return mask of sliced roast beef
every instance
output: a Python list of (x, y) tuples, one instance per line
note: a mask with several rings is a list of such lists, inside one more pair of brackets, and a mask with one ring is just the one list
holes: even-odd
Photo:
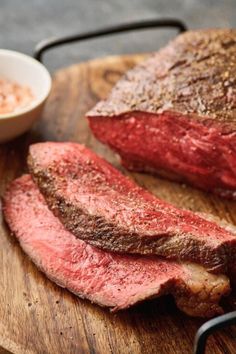
[(212, 271), (227, 271), (230, 264), (235, 262), (236, 246), (236, 236), (229, 231), (225, 230), (213, 222), (208, 221), (189, 211), (181, 210), (172, 205), (158, 199), (147, 191), (138, 186), (130, 179), (126, 177), (104, 160), (85, 147), (75, 143), (40, 143), (31, 146), (28, 162), (30, 170), (36, 183), (45, 197), (49, 206), (55, 215), (59, 217), (66, 228), (79, 238), (85, 240), (92, 245), (111, 251), (142, 254), (154, 254), (170, 258), (196, 262), (204, 265)]
[(100, 102), (87, 114), (92, 131), (97, 138), (120, 154), (124, 166), (131, 170), (144, 171), (158, 174), (171, 179), (188, 182), (193, 185), (208, 191), (214, 192), (222, 196), (236, 199), (236, 44), (236, 30), (224, 29), (212, 29), (187, 32), (179, 36), (166, 47), (127, 73), (115, 86), (106, 100)]
[[(213, 275), (208, 273), (200, 266), (188, 264), (179, 264), (174, 262), (162, 260), (155, 257), (149, 258), (144, 256), (126, 255), (120, 255), (103, 251), (95, 248), (76, 238), (69, 232), (64, 227), (48, 208), (43, 197), (29, 175), (25, 175), (12, 183), (4, 196), (4, 214), (9, 227), (18, 239), (23, 249), (33, 261), (48, 277), (59, 285), (68, 289), (80, 297), (88, 299), (103, 306), (107, 306), (117, 310), (126, 308), (138, 302), (168, 293), (172, 293), (179, 308), (190, 315), (207, 317), (222, 312), (218, 302), (221, 297), (229, 292), (229, 281), (224, 275)], [(86, 232), (86, 226), (82, 221), (81, 232)]]

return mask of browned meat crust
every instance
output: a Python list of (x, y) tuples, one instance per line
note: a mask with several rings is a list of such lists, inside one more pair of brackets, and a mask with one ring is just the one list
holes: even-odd
[(218, 121), (234, 123), (236, 118), (236, 29), (210, 29), (208, 30), (189, 31), (179, 36), (167, 46), (142, 63), (131, 70), (121, 79), (112, 91), (108, 99), (99, 103), (88, 113), (88, 117), (101, 116), (117, 116), (127, 112), (136, 111), (155, 113), (161, 113), (167, 111), (177, 112), (194, 118), (209, 117)]

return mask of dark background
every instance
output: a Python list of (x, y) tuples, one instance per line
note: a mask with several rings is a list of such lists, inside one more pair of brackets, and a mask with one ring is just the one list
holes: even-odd
[[(236, 23), (236, 0), (135, 0), (0, 0), (0, 47), (11, 49), (31, 54), (36, 43), (42, 39), (57, 35), (62, 35), (94, 29), (108, 25), (135, 20), (165, 17), (176, 17), (185, 21), (189, 28), (210, 27), (234, 27)], [(45, 56), (45, 63), (52, 72), (57, 68), (88, 59), (113, 54), (145, 52), (156, 50), (165, 43), (175, 33), (165, 30), (153, 30), (137, 33), (118, 35), (107, 38), (93, 40), (87, 43), (75, 44), (54, 50)]]

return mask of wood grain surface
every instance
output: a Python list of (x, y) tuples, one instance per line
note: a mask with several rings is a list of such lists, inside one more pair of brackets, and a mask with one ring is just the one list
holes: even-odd
[[(171, 297), (164, 297), (144, 303), (123, 312), (113, 314), (73, 295), (49, 281), (23, 253), (15, 239), (9, 232), (1, 216), (0, 225), (0, 345), (0, 353), (10, 352), (18, 354), (48, 353), (63, 354), (77, 353), (82, 354), (147, 354), (151, 353), (168, 354), (188, 354), (192, 352), (193, 341), (196, 331), (204, 321), (200, 319), (193, 319), (181, 313), (176, 307)], [(110, 57), (76, 65), (59, 71), (54, 76), (53, 89), (42, 118), (29, 133), (10, 143), (0, 146), (0, 195), (4, 192), (5, 187), (8, 182), (26, 170), (25, 160), (29, 143), (39, 141), (78, 141), (93, 149), (126, 173), (120, 166), (118, 158), (107, 148), (96, 141), (89, 130), (84, 115), (99, 99), (105, 97), (112, 86), (125, 71), (141, 60), (144, 56)], [(142, 174), (128, 174), (142, 185), (158, 196), (181, 207), (199, 211), (210, 212), (236, 224), (236, 202), (223, 201), (216, 197), (185, 186)], [(207, 354), (236, 354), (236, 327), (231, 327), (212, 336), (208, 341)], [(236, 308), (236, 298), (233, 294), (223, 301), (226, 312)]]

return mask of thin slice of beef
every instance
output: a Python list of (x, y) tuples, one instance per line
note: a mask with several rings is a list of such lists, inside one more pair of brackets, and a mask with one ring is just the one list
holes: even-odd
[(100, 102), (87, 114), (92, 131), (97, 138), (120, 154), (124, 166), (131, 170), (151, 172), (175, 180), (187, 182), (202, 189), (216, 193), (224, 197), (236, 199), (236, 44), (236, 29), (213, 29), (187, 32), (179, 36), (166, 47), (127, 73), (115, 86), (106, 100)]
[(31, 144), (28, 161), (29, 167), (33, 177), (46, 199), (49, 206), (56, 216), (60, 218), (65, 227), (75, 235), (93, 245), (107, 250), (120, 252), (146, 254), (154, 254), (173, 259), (177, 259), (199, 263), (216, 272), (225, 272), (231, 264), (235, 264), (236, 246), (236, 237), (230, 231), (226, 231), (215, 223), (208, 221), (189, 211), (181, 210), (172, 205), (158, 199), (147, 191), (139, 187), (130, 179), (126, 177), (104, 160), (85, 147), (75, 143), (48, 143)]
[[(223, 312), (218, 303), (222, 295), (226, 295), (229, 291), (229, 282), (226, 276), (209, 274), (200, 266), (189, 264), (181, 264), (152, 257), (129, 255), (118, 255), (97, 249), (76, 238), (68, 231), (64, 227), (48, 208), (43, 197), (29, 175), (25, 175), (11, 183), (4, 197), (4, 212), (5, 218), (11, 230), (17, 237), (23, 249), (33, 261), (48, 277), (59, 285), (68, 289), (80, 297), (88, 299), (102, 306), (107, 306), (115, 310), (127, 308), (138, 302), (165, 294), (170, 293), (174, 296), (178, 307), (190, 315), (208, 317)], [(81, 232), (86, 232), (86, 225), (82, 224)]]

